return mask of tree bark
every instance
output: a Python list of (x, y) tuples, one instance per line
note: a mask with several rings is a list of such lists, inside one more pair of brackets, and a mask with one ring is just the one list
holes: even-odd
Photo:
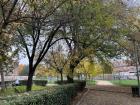
[(68, 75), (67, 74), (67, 79), (68, 83), (73, 83), (74, 81), (72, 77)]
[(32, 82), (35, 69), (33, 68), (33, 64), (30, 64), (29, 62), (29, 71), (27, 83), (26, 91), (31, 91), (32, 90), (32, 86), (33, 82)]
[(61, 82), (63, 82), (63, 72), (60, 72), (61, 78)]
[(89, 80), (91, 80), (91, 77), (89, 73), (88, 77), (89, 75)]
[(5, 88), (5, 84), (4, 77), (4, 73), (5, 72), (1, 71), (1, 86), (2, 92)]
[(33, 77), (33, 73), (31, 71), (28, 76), (27, 86), (26, 91), (31, 91), (32, 89), (32, 85), (33, 81), (32, 83)]
[(76, 63), (72, 63), (69, 65), (69, 69), (70, 71), (68, 75), (67, 74), (67, 79), (68, 83), (73, 83), (74, 81), (73, 77), (74, 79), (74, 70), (75, 68), (80, 62), (83, 58), (79, 57), (80, 58), (82, 59), (76, 59), (74, 62)]
[(87, 73), (84, 74), (85, 78), (85, 82), (87, 79)]
[(70, 64), (70, 71), (68, 75), (67, 74), (67, 79), (68, 83), (73, 83), (74, 82), (73, 78), (74, 78), (73, 74), (75, 66), (76, 65)]

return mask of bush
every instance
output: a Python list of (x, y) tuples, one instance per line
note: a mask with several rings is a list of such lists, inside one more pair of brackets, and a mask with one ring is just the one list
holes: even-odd
[(68, 84), (68, 81), (67, 80), (63, 80), (63, 82), (61, 81), (56, 81), (55, 83), (60, 85), (67, 84)]
[[(74, 83), (76, 87), (77, 91), (83, 91), (86, 85), (86, 81), (82, 80), (76, 80), (78, 81), (74, 81)], [(56, 83), (60, 85), (69, 84), (66, 80), (62, 82), (60, 81), (56, 81)]]
[[(33, 84), (41, 86), (46, 86), (46, 85), (48, 81), (46, 80), (33, 80)], [(26, 85), (27, 84), (27, 80), (20, 80), (20, 84), (22, 85)]]
[[(7, 87), (12, 85), (14, 81), (4, 81), (5, 83), (6, 88)], [(0, 84), (1, 86), (1, 81)]]
[(33, 80), (33, 82), (35, 85), (46, 86), (46, 85), (48, 81), (46, 80)]
[(25, 86), (16, 86), (14, 89), (15, 93), (21, 93), (25, 92), (26, 88)]
[(21, 80), (19, 81), (20, 85), (27, 85), (27, 80)]
[(86, 81), (82, 80), (84, 81), (80, 80), (82, 81), (76, 81), (74, 82), (78, 85), (77, 86), (78, 91), (83, 91), (84, 90), (86, 85)]
[(47, 90), (38, 91), (34, 92), (25, 93), (25, 94), (15, 98), (11, 100), (11, 99), (6, 101), (7, 103), (3, 105), (70, 105), (71, 102), (74, 97), (76, 96), (77, 92), (76, 85), (79, 85), (76, 83), (73, 84), (70, 84), (64, 85), (53, 87), (47, 88)]

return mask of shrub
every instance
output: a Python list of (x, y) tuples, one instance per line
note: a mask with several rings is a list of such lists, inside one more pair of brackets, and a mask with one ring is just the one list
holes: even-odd
[(46, 85), (48, 81), (46, 80), (33, 80), (33, 82), (35, 85), (46, 86)]
[(20, 85), (27, 85), (27, 80), (21, 80), (19, 81)]
[[(46, 85), (48, 81), (46, 80), (33, 80), (33, 84), (42, 86), (46, 86)], [(27, 80), (20, 80), (20, 84), (22, 85), (26, 85), (27, 84)]]
[(78, 85), (76, 85), (78, 90), (81, 91), (83, 91), (86, 85), (86, 81), (82, 80), (84, 81), (80, 80), (82, 81), (76, 81), (74, 82)]
[(77, 94), (76, 87), (77, 84), (66, 84), (68, 85), (64, 85), (52, 87), (47, 88), (47, 90), (38, 91), (34, 92), (25, 93), (25, 94), (15, 98), (11, 100), (11, 99), (6, 101), (7, 103), (3, 105), (70, 105), (70, 104), (72, 100), (76, 95)]
[(68, 81), (66, 80), (62, 80), (64, 81), (57, 81), (54, 83), (60, 84), (58, 85), (68, 84)]
[[(82, 80), (76, 80), (78, 81), (74, 81), (74, 83), (76, 87), (77, 91), (83, 91), (86, 85), (86, 81)], [(60, 81), (56, 81), (56, 83), (60, 85), (69, 84), (66, 80), (62, 82)]]
[[(6, 88), (7, 87), (12, 85), (14, 81), (4, 81), (5, 83)], [(1, 86), (1, 81), (0, 84)]]

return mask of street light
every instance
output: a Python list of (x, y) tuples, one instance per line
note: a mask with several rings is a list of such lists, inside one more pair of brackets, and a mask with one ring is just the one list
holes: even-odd
[(140, 42), (140, 32), (135, 32), (135, 34), (134, 32), (132, 36), (131, 34), (131, 39), (133, 43), (134, 49), (134, 53), (135, 63), (137, 75), (135, 76), (137, 76), (138, 86), (139, 94), (138, 94), (140, 97), (140, 84), (139, 75), (139, 71), (138, 64), (139, 66), (138, 61), (138, 53), (137, 46), (137, 42)]

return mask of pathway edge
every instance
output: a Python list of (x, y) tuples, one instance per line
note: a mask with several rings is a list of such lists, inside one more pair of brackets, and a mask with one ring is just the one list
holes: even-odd
[(82, 97), (78, 102), (76, 105), (80, 105), (80, 104), (83, 100), (84, 98), (88, 93), (90, 89), (88, 88), (87, 92), (84, 93)]

